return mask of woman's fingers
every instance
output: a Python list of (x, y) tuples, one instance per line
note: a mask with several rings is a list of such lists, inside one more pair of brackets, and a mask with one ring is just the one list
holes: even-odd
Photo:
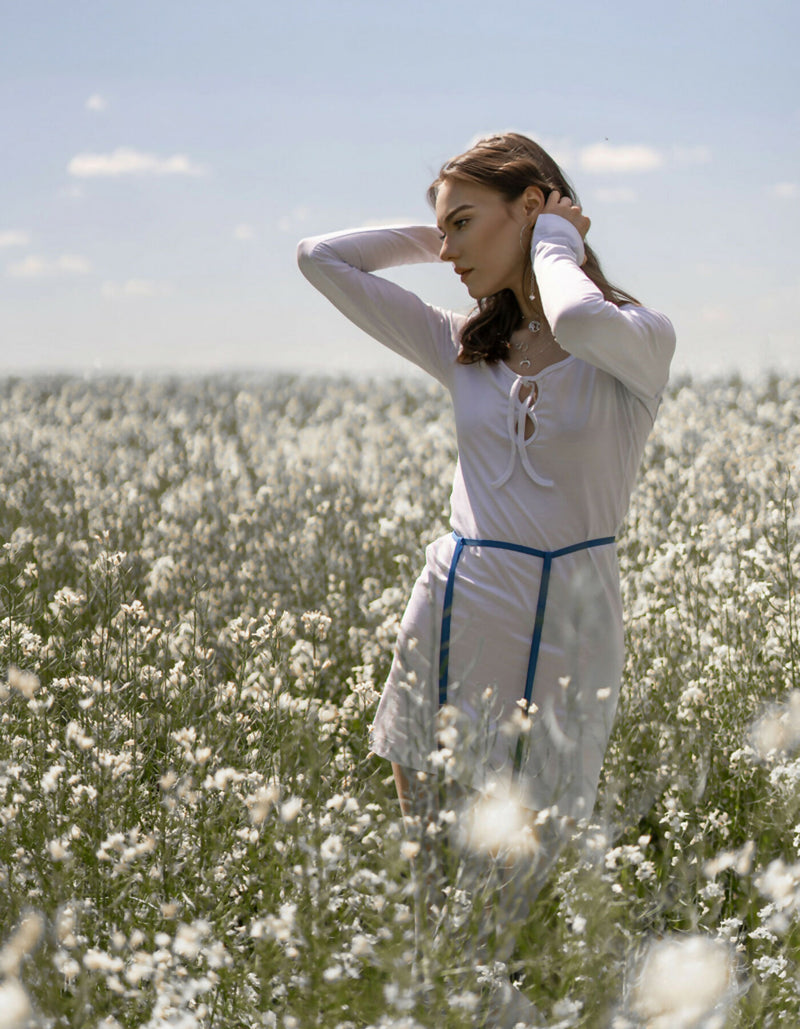
[(558, 215), (565, 218), (576, 227), (582, 237), (586, 236), (591, 223), (589, 218), (583, 214), (581, 206), (567, 196), (562, 196), (558, 190), (552, 190), (547, 199), (542, 213), (549, 213)]

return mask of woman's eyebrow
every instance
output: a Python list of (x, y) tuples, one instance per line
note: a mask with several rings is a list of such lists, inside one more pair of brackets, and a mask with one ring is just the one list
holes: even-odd
[[(447, 214), (443, 220), (442, 225), (445, 225), (450, 222), (461, 212), (466, 209), (471, 209), (474, 205), (469, 203), (465, 203), (458, 206)], [(443, 226), (439, 225), (440, 229)]]

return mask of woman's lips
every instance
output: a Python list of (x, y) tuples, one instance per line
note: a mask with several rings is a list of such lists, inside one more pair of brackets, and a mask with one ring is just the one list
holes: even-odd
[(471, 273), (472, 269), (462, 269), (457, 267), (453, 270), (460, 276), (462, 283), (467, 276)]

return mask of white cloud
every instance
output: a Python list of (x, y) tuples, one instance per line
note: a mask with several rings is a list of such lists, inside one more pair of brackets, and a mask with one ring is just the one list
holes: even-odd
[(243, 241), (248, 241), (254, 239), (256, 234), (252, 225), (244, 223), (237, 224), (233, 231), (233, 235), (236, 240)]
[(88, 97), (85, 103), (85, 108), (90, 111), (97, 112), (104, 112), (108, 107), (108, 100), (98, 93), (95, 93)]
[(76, 255), (66, 254), (54, 259), (48, 259), (31, 255), (18, 262), (13, 262), (6, 266), (7, 275), (18, 278), (39, 278), (66, 275), (78, 275), (87, 274), (91, 269), (90, 263), (85, 259)]
[(168, 283), (151, 280), (139, 279), (129, 279), (122, 283), (108, 282), (103, 283), (102, 295), (110, 299), (130, 299), (164, 297), (172, 294), (172, 288)]
[(62, 271), (72, 274), (83, 274), (88, 273), (91, 269), (90, 263), (85, 259), (79, 256), (73, 255), (63, 255), (56, 260), (55, 265), (58, 271)]
[(68, 173), (79, 178), (96, 177), (115, 177), (127, 175), (189, 175), (196, 176), (205, 174), (205, 170), (199, 166), (192, 163), (186, 155), (178, 154), (167, 157), (163, 157), (126, 147), (120, 147), (109, 153), (81, 153), (72, 158), (67, 167)]
[(771, 190), (773, 196), (779, 199), (792, 200), (797, 199), (800, 195), (800, 186), (795, 182), (787, 182), (774, 183)]
[(7, 230), (5, 231), (0, 231), (0, 248), (19, 246), (27, 246), (30, 242), (30, 238), (29, 233), (19, 230)]
[(635, 190), (629, 187), (610, 187), (595, 190), (593, 194), (595, 200), (601, 203), (614, 204), (625, 204), (636, 203), (638, 199), (638, 195)]
[(644, 172), (657, 169), (664, 164), (664, 156), (659, 150), (644, 144), (624, 144), (618, 145), (600, 142), (584, 146), (579, 153), (579, 161), (583, 170), (592, 173)]
[(581, 145), (566, 137), (543, 136), (529, 132), (529, 138), (536, 140), (567, 173), (579, 170), (597, 174), (610, 173), (644, 172), (658, 169), (666, 165), (685, 166), (703, 165), (712, 162), (712, 149), (706, 144), (651, 146), (647, 144), (614, 144), (607, 140)]

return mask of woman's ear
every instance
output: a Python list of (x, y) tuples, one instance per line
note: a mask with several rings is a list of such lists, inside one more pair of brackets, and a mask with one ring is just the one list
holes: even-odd
[(545, 205), (545, 197), (541, 188), (533, 185), (526, 188), (523, 194), (523, 204), (526, 217), (530, 220), (535, 220)]

